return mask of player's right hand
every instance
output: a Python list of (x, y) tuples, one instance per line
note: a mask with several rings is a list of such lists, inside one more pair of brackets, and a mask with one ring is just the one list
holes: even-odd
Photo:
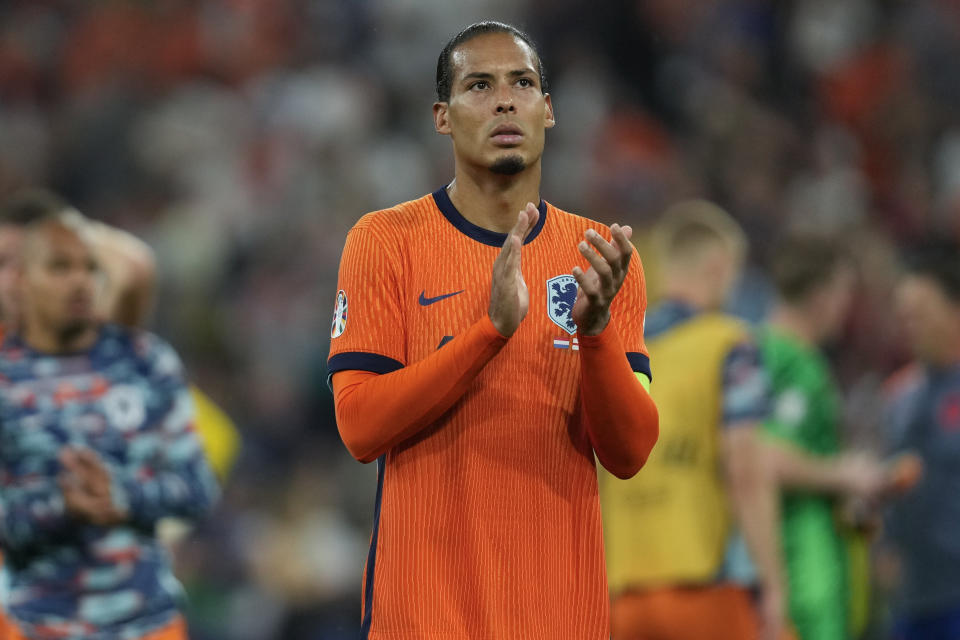
[(526, 207), (518, 214), (517, 222), (508, 234), (500, 253), (493, 265), (491, 292), (491, 299), (488, 314), (494, 326), (500, 334), (506, 337), (511, 337), (527, 313), (529, 306), (529, 292), (522, 275), (521, 264), (521, 250), (525, 237), (536, 224), (539, 217), (539, 211), (533, 203), (527, 203)]
[(888, 483), (887, 468), (878, 457), (870, 453), (857, 451), (841, 454), (838, 458), (838, 464), (841, 472), (846, 493), (852, 496), (867, 500), (873, 500), (885, 489)]
[(111, 491), (112, 479), (107, 468), (98, 454), (92, 450), (84, 448), (67, 447), (61, 453), (59, 457), (63, 470), (59, 478), (59, 484), (63, 495), (65, 508), (73, 516), (99, 526), (113, 526), (126, 520), (128, 514), (118, 509), (114, 503)]

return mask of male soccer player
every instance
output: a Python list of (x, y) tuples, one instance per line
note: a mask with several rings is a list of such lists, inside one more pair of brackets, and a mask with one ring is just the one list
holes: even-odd
[(644, 388), (650, 372), (642, 336), (645, 295), (641, 266), (630, 243), (630, 227), (606, 227), (556, 208), (539, 198), (544, 132), (556, 122), (538, 54), (527, 35), (503, 23), (485, 22), (467, 27), (444, 47), (437, 64), (436, 131), (451, 137), (455, 160), (454, 181), (428, 196), (362, 217), (348, 235), (341, 262), (329, 362), (339, 430), (349, 451), (361, 461), (378, 460), (377, 508), (365, 576), (361, 637), (382, 640), (507, 638), (592, 640), (608, 639), (609, 623), (595, 457), (617, 477), (632, 477), (644, 463), (657, 438), (657, 411)]
[[(123, 324), (136, 325), (142, 323), (148, 311), (152, 296), (155, 268), (152, 251), (142, 242), (131, 235), (106, 225), (90, 222), (88, 235), (95, 248), (104, 278), (97, 297), (96, 309), (101, 316)], [(26, 227), (44, 217), (71, 210), (68, 204), (50, 192), (38, 189), (26, 189), (13, 194), (0, 207), (0, 343), (6, 333), (17, 328), (19, 317), (19, 275), (24, 231)], [(0, 640), (4, 640), (5, 616), (0, 608)], [(5, 601), (0, 592), (0, 606)]]
[[(100, 318), (128, 326), (137, 326), (144, 322), (152, 301), (156, 268), (152, 250), (133, 235), (101, 223), (87, 220), (86, 236), (92, 244), (102, 275), (95, 302), (96, 313)], [(79, 213), (55, 194), (41, 189), (27, 189), (14, 193), (0, 207), (0, 332), (16, 329), (19, 317), (18, 288), (19, 265), (22, 255), (23, 236), (25, 227), (45, 217), (63, 213), (79, 217)]]
[(915, 362), (891, 383), (888, 411), (892, 452), (913, 451), (919, 454), (924, 464), (923, 478), (914, 490), (893, 504), (885, 531), (899, 557), (903, 572), (900, 607), (901, 618), (896, 638), (906, 640), (946, 640), (960, 637), (960, 461), (960, 249), (956, 244), (939, 242), (914, 253), (896, 290), (896, 304)]
[[(156, 262), (152, 249), (137, 237), (120, 229), (86, 218), (56, 194), (43, 189), (31, 188), (14, 193), (0, 208), (0, 343), (5, 332), (16, 331), (19, 319), (19, 275), (24, 231), (26, 227), (48, 218), (65, 215), (84, 225), (84, 236), (91, 244), (100, 272), (94, 306), (98, 320), (130, 327), (141, 327), (146, 323), (155, 290)], [(196, 425), (212, 468), (221, 481), (225, 480), (233, 466), (240, 448), (240, 437), (230, 417), (197, 387), (190, 389), (196, 412)]]
[[(130, 327), (140, 327), (145, 323), (153, 300), (156, 264), (152, 249), (130, 233), (83, 217), (65, 201), (55, 194), (43, 189), (29, 188), (15, 192), (0, 207), (0, 343), (7, 332), (16, 331), (19, 321), (19, 281), (23, 239), (25, 228), (42, 220), (65, 214), (85, 224), (84, 236), (90, 241), (100, 272), (94, 306), (98, 320)], [(231, 419), (197, 387), (191, 385), (190, 390), (196, 414), (195, 425), (210, 465), (221, 482), (225, 481), (236, 460), (240, 447), (239, 434)], [(187, 530), (185, 522), (168, 518), (160, 523), (160, 538), (171, 545)], [(5, 616), (0, 608), (0, 640), (4, 640)], [(0, 592), (0, 607), (5, 601), (4, 594)], [(0, 572), (0, 587), (4, 578)]]
[[(661, 438), (643, 473), (624, 483), (601, 473), (601, 492), (612, 605), (612, 636), (614, 640), (749, 640), (778, 638), (783, 622), (783, 574), (778, 546), (776, 484), (763, 461), (763, 448), (756, 433), (768, 407), (768, 383), (749, 327), (721, 310), (739, 273), (747, 242), (739, 225), (719, 207), (701, 200), (676, 204), (665, 213), (654, 234), (662, 262), (664, 301), (647, 316), (646, 334), (651, 356), (657, 364), (657, 382), (650, 388), (660, 414)], [(760, 618), (755, 609), (750, 590), (756, 584), (760, 589)], [(738, 529), (751, 553), (746, 561)]]
[(64, 215), (31, 224), (23, 238), (18, 334), (6, 338), (0, 352), (0, 541), (5, 551), (11, 591), (7, 609), (14, 623), (13, 638), (99, 640), (122, 638), (177, 640), (187, 637), (176, 606), (178, 588), (153, 530), (157, 521), (168, 516), (195, 518), (207, 511), (218, 490), (191, 425), (192, 410), (176, 353), (154, 336), (99, 323), (94, 312), (96, 263), (83, 223), (74, 216)]
[[(892, 489), (897, 479), (897, 465), (888, 469), (867, 454), (840, 454), (841, 399), (826, 359), (819, 346), (839, 334), (850, 303), (854, 281), (853, 267), (845, 260), (840, 246), (826, 237), (793, 235), (787, 238), (774, 252), (771, 272), (778, 294), (778, 303), (759, 338), (763, 362), (770, 378), (773, 398), (771, 415), (764, 422), (764, 430), (784, 446), (771, 447), (767, 453), (784, 490), (782, 502), (782, 538), (787, 569), (790, 618), (800, 640), (843, 640), (851, 637), (848, 556), (837, 515), (837, 499), (844, 496), (873, 499)], [(811, 456), (802, 464), (797, 464), (793, 451)]]

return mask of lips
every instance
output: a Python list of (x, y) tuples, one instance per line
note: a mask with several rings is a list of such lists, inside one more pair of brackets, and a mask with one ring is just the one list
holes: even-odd
[(69, 298), (67, 304), (70, 313), (77, 315), (88, 315), (92, 310), (93, 306), (91, 297), (87, 295), (74, 295)]
[(495, 127), (491, 133), (490, 137), (496, 144), (504, 146), (513, 146), (521, 143), (524, 136), (521, 128), (514, 124), (504, 123)]

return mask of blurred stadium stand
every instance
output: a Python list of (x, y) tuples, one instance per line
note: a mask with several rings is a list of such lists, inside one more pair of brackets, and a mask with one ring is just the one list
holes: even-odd
[(154, 327), (183, 353), (194, 380), (235, 417), (245, 439), (244, 455), (216, 518), (187, 541), (179, 553), (180, 573), (191, 594), (190, 622), (196, 640), (353, 639), (359, 622), (360, 582), (372, 512), (375, 470), (355, 464), (338, 441), (325, 368), (338, 262), (345, 233), (361, 214), (432, 191), (453, 175), (449, 141), (434, 133), (430, 116), (436, 55), (452, 33), (476, 19), (513, 21), (529, 29), (541, 44), (559, 122), (548, 135), (543, 196), (557, 205), (606, 222), (622, 221), (644, 230), (671, 201), (694, 196), (714, 199), (740, 219), (752, 241), (751, 266), (733, 306), (746, 317), (759, 319), (770, 302), (765, 269), (768, 248), (788, 229), (812, 227), (846, 238), (861, 267), (859, 301), (833, 358), (848, 395), (851, 443), (875, 442), (880, 382), (906, 358), (888, 304), (898, 246), (931, 232), (960, 237), (960, 7), (948, 1), (797, 0), (773, 3), (759, 0), (614, 0), (588, 3), (571, 0), (344, 0), (256, 2), (252, 0), (56, 2), (52, 0), (7, 0), (0, 9), (0, 197), (23, 184), (50, 186), (91, 216), (132, 230), (156, 248), (162, 273)]

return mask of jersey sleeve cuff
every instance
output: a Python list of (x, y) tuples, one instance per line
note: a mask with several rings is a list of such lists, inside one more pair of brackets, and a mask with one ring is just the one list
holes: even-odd
[[(599, 349), (605, 347), (616, 347), (622, 349), (619, 333), (613, 323), (609, 322), (602, 332), (595, 335), (586, 335), (578, 333), (578, 338), (581, 350)], [(631, 369), (636, 373), (641, 373), (652, 381), (652, 376), (649, 358), (646, 354), (639, 352), (624, 352)]]
[(505, 343), (509, 338), (508, 336), (504, 336), (498, 331), (487, 313), (481, 318), (479, 324), (482, 335), (492, 341), (497, 341)]
[(392, 358), (379, 354), (367, 352), (343, 352), (331, 356), (328, 360), (328, 368), (327, 385), (332, 391), (332, 375), (338, 371), (351, 370), (367, 371), (378, 374), (386, 374), (404, 368), (404, 364)]
[(649, 357), (645, 354), (637, 352), (626, 352), (626, 356), (632, 370), (636, 373), (640, 373), (646, 376), (652, 382), (652, 374)]

